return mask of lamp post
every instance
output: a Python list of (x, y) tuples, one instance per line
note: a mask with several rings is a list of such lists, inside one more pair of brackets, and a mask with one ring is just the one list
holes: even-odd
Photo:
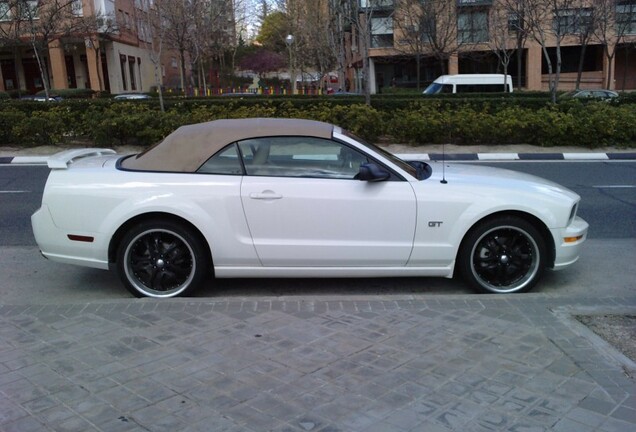
[(296, 94), (297, 90), (296, 89), (296, 82), (295, 71), (293, 66), (292, 47), (294, 40), (294, 35), (288, 34), (285, 39), (285, 42), (288, 48), (289, 54), (289, 68), (290, 82), (291, 94)]

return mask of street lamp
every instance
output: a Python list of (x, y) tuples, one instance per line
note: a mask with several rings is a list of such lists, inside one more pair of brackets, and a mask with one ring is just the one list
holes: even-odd
[(295, 77), (295, 72), (293, 66), (292, 49), (292, 45), (294, 41), (294, 35), (288, 34), (285, 39), (285, 42), (288, 48), (289, 54), (289, 68), (290, 82), (291, 94), (296, 94)]

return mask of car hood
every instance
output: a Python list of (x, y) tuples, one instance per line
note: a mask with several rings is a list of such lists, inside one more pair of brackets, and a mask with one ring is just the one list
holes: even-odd
[(443, 162), (431, 164), (433, 168), (433, 174), (430, 179), (441, 181), (444, 177), (450, 185), (472, 186), (487, 189), (527, 192), (531, 191), (552, 196), (559, 199), (566, 197), (575, 201), (580, 198), (578, 194), (556, 183), (537, 176), (507, 169), (473, 165), (461, 163), (461, 164), (446, 163), (442, 170)]

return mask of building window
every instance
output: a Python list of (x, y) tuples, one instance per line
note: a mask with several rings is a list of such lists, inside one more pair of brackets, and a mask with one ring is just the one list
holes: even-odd
[(142, 92), (143, 90), (142, 79), (141, 62), (141, 58), (137, 57), (138, 76), (139, 78), (139, 88)]
[(363, 8), (373, 8), (377, 9), (384, 8), (382, 9), (389, 8), (393, 8), (394, 6), (394, 0), (360, 0), (360, 7)]
[(592, 23), (592, 9), (588, 8), (578, 8), (574, 9), (564, 9), (556, 11), (554, 23), (554, 30), (558, 35), (573, 34), (585, 34), (591, 31)]
[(82, 0), (73, 0), (72, 4), (71, 5), (73, 15), (79, 17), (83, 16), (83, 7)]
[(624, 34), (636, 34), (636, 1), (619, 1), (616, 6), (616, 18), (617, 32)]
[(0, 21), (7, 21), (11, 20), (11, 9), (10, 5), (8, 1), (0, 1)]
[(122, 87), (125, 92), (127, 89), (127, 81), (126, 77), (127, 73), (127, 69), (126, 65), (127, 61), (127, 57), (124, 55), (120, 55), (120, 65), (122, 81)]
[(135, 72), (136, 72), (135, 68), (135, 64), (136, 62), (135, 57), (128, 57), (128, 63), (130, 78), (130, 84), (131, 90), (135, 91), (137, 89), (136, 86)]
[(463, 8), (458, 14), (458, 39), (460, 43), (476, 43), (487, 42), (489, 39), (488, 18), (488, 14), (487, 10), (479, 9), (475, 10)]
[(524, 31), (524, 21), (521, 16), (520, 17), (518, 13), (514, 12), (509, 14), (508, 19), (508, 30), (513, 33), (520, 32)]
[(371, 47), (374, 48), (393, 47), (393, 21), (392, 17), (384, 17), (380, 18), (371, 18)]
[(38, 19), (38, 0), (28, 0), (26, 1), (22, 1), (18, 2), (19, 16), (23, 19)]

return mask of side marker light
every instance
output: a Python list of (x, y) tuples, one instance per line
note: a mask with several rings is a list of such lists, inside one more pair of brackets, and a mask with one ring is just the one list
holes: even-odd
[(75, 241), (92, 243), (94, 241), (94, 237), (78, 235), (68, 234), (67, 236), (70, 240)]

